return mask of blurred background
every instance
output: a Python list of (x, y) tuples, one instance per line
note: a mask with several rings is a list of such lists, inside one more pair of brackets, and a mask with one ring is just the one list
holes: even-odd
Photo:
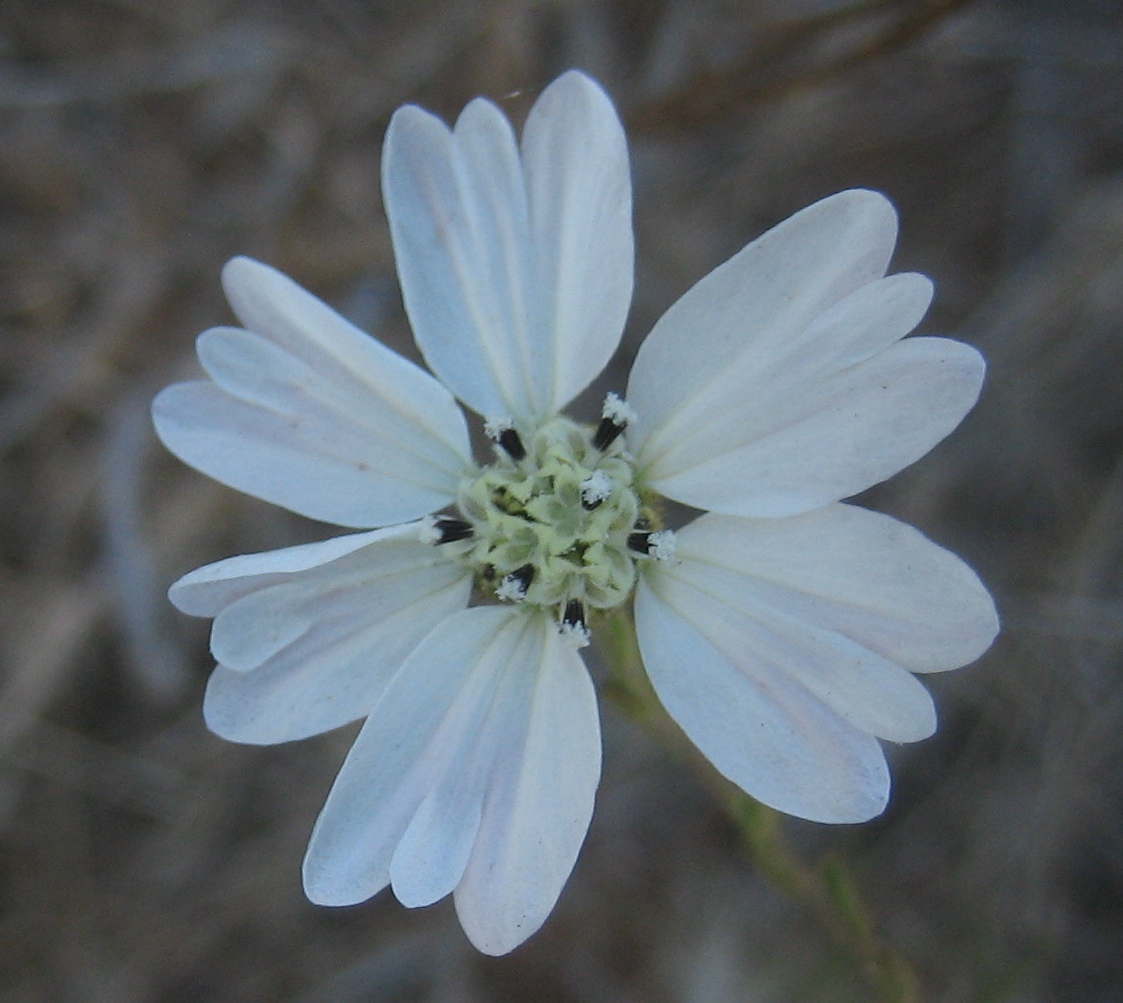
[(974, 564), (996, 593), (1006, 629), (981, 663), (930, 681), (943, 719), (935, 739), (893, 750), (895, 797), (884, 818), (855, 828), (786, 821), (785, 836), (809, 862), (831, 852), (848, 860), (883, 936), (914, 963), (928, 1001), (1123, 1001), (1123, 14), (1112, 0), (607, 0), (4, 0), (0, 17), (0, 999), (9, 1003), (632, 1001), (679, 1003), (870, 1000), (871, 990), (813, 917), (753, 872), (734, 828), (693, 770), (604, 705), (606, 765), (594, 823), (576, 870), (546, 928), (510, 957), (482, 958), (464, 940), (449, 902), (408, 912), (388, 894), (344, 911), (306, 903), (298, 870), (309, 831), (355, 729), (275, 749), (228, 745), (205, 731), (198, 706), (209, 667), (205, 623), (178, 616), (163, 597), (169, 581), (204, 562), (331, 533), (210, 482), (158, 448), (147, 415), (154, 391), (194, 371), (194, 334), (231, 319), (217, 283), (222, 262), (240, 252), (275, 264), (396, 348), (410, 354), (377, 181), (381, 139), (393, 108), (414, 100), (450, 118), (477, 93), (495, 98), (517, 121), (547, 81), (572, 65), (598, 76), (616, 100), (630, 132), (636, 191), (637, 295), (623, 349), (603, 385), (621, 389), (632, 354), (659, 313), (707, 271), (792, 210), (848, 186), (880, 188), (899, 205), (903, 229), (895, 266), (932, 275), (938, 298), (923, 328), (978, 344), (991, 363), (983, 400), (961, 429), (921, 462), (859, 500), (909, 520)]

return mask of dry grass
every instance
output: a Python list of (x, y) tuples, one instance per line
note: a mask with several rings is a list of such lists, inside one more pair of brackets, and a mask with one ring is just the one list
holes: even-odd
[(975, 563), (994, 588), (1007, 623), (1000, 643), (978, 666), (934, 680), (944, 725), (935, 740), (895, 753), (896, 798), (884, 820), (847, 831), (790, 822), (789, 836), (810, 858), (829, 849), (851, 858), (887, 936), (916, 962), (929, 1001), (1119, 1000), (1123, 979), (1123, 684), (1123, 44), (1115, 5), (798, 0), (541, 0), (315, 0), (254, 3), (235, 0), (8, 0), (0, 14), (0, 502), (0, 998), (15, 1003), (330, 1001), (862, 1001), (865, 992), (813, 922), (747, 869), (731, 829), (691, 773), (606, 709), (607, 770), (589, 843), (553, 919), (528, 945), (504, 960), (481, 959), (464, 942), (448, 904), (408, 913), (386, 895), (353, 910), (320, 911), (302, 899), (298, 868), (306, 838), (350, 733), (268, 750), (226, 745), (205, 732), (197, 710), (208, 667), (204, 625), (175, 617), (162, 594), (172, 577), (210, 559), (320, 535), (320, 529), (209, 483), (156, 448), (146, 417), (151, 392), (189, 368), (192, 335), (227, 316), (216, 277), (234, 252), (269, 260), (408, 353), (376, 178), (380, 141), (390, 111), (408, 99), (450, 115), (478, 92), (499, 98), (517, 115), (556, 71), (578, 64), (604, 80), (631, 126), (637, 191), (638, 297), (613, 386), (654, 317), (694, 280), (765, 227), (815, 198), (854, 184), (886, 190), (904, 218), (898, 266), (932, 273), (940, 293), (927, 327), (979, 344), (992, 363), (986, 398), (958, 435), (867, 500), (906, 517)]

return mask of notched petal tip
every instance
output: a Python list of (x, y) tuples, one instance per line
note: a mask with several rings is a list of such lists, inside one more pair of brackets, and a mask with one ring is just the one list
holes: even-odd
[(943, 651), (934, 653), (930, 660), (922, 664), (908, 666), (912, 671), (920, 673), (944, 672), (972, 665), (988, 652), (1002, 629), (1001, 617), (994, 599), (987, 587), (973, 569), (955, 555), (945, 552), (958, 565), (960, 574), (955, 589), (955, 631), (949, 634)]
[(436, 115), (416, 104), (408, 103), (398, 107), (392, 114), (387, 129), (386, 136), (387, 140), (393, 132), (410, 127), (416, 123), (429, 122), (436, 122), (447, 131), (447, 125)]
[(169, 416), (176, 412), (175, 399), (184, 392), (183, 388), (206, 382), (202, 380), (194, 381), (183, 381), (171, 384), (163, 388), (154, 396), (150, 406), (150, 412), (156, 434), (161, 443), (174, 454), (178, 455), (173, 447), (164, 436)]
[(402, 182), (396, 180), (396, 165), (407, 165), (415, 157), (432, 158), (439, 150), (446, 148), (451, 139), (451, 128), (436, 115), (416, 105), (408, 104), (398, 108), (392, 115), (384, 137), (381, 166), (381, 178), (384, 201), (389, 202), (397, 188), (401, 187)]
[(377, 889), (372, 890), (355, 882), (333, 880), (324, 867), (321, 858), (322, 854), (313, 854), (313, 848), (310, 844), (302, 865), (302, 882), (305, 895), (312, 904), (327, 907), (345, 907), (359, 904), (371, 898), (386, 887), (389, 883), (388, 879)]
[(612, 100), (602, 85), (582, 70), (573, 68), (560, 75), (545, 88), (539, 100), (549, 95), (556, 99), (570, 96), (599, 104), (606, 104), (616, 117)]
[(962, 371), (964, 384), (974, 388), (974, 399), (971, 406), (977, 401), (985, 381), (987, 369), (987, 362), (981, 351), (972, 345), (951, 339), (933, 338), (932, 340), (940, 342), (947, 346), (949, 353), (953, 353), (957, 363)]
[[(221, 282), (227, 301), (242, 325), (251, 330), (263, 327), (259, 315), (264, 304), (288, 302), (291, 307), (298, 305), (303, 306), (316, 299), (296, 281), (273, 266), (247, 256), (239, 255), (227, 261), (221, 271)], [(270, 331), (262, 329), (254, 332), (263, 335), (269, 335)]]
[(514, 140), (514, 132), (508, 119), (494, 102), (484, 97), (476, 97), (465, 106), (457, 117), (452, 132), (458, 136), (465, 132), (477, 130), (484, 134), (492, 133), (496, 130)]
[(267, 589), (239, 599), (218, 613), (212, 626), (210, 645), (211, 653), (218, 663), (236, 672), (247, 672), (255, 669), (306, 634), (312, 623), (303, 617), (295, 616), (285, 604), (276, 604), (269, 601), (271, 590)]
[(221, 269), (221, 282), (224, 290), (229, 300), (232, 290), (236, 292), (243, 288), (247, 283), (252, 282), (260, 276), (270, 274), (281, 275), (274, 268), (248, 256), (238, 255), (228, 260)]
[(844, 190), (813, 203), (811, 208), (818, 206), (836, 212), (847, 212), (859, 217), (865, 217), (869, 224), (875, 224), (883, 230), (891, 228), (895, 234), (898, 226), (898, 214), (894, 204), (884, 193), (873, 189), (855, 188)]

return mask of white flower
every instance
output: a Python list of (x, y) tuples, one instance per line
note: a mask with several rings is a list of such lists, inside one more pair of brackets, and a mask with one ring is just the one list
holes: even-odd
[[(624, 401), (611, 394), (595, 428), (559, 415), (616, 351), (630, 303), (633, 269), (630, 182), (624, 133), (608, 98), (591, 79), (571, 71), (549, 86), (529, 114), (520, 145), (496, 106), (475, 100), (451, 130), (416, 106), (398, 110), (385, 137), (383, 187), (407, 313), (433, 377), (365, 335), (273, 269), (242, 258), (229, 262), (223, 284), (243, 328), (213, 328), (198, 339), (198, 355), (210, 379), (168, 387), (154, 403), (156, 429), (174, 454), (223, 483), (315, 519), (365, 531), (313, 544), (224, 560), (184, 576), (170, 590), (181, 611), (214, 619), (205, 719), (217, 734), (245, 743), (285, 742), (366, 718), (316, 825), (303, 867), (306, 892), (318, 904), (355, 904), (390, 884), (406, 906), (426, 905), (452, 893), (467, 936), (485, 953), (510, 951), (543, 924), (571, 870), (588, 827), (601, 764), (594, 688), (577, 651), (596, 630), (596, 613), (633, 599), (645, 667), (665, 708), (720, 771), (757, 799), (788, 813), (825, 822), (860, 822), (883, 810), (890, 786), (880, 740), (917, 741), (936, 727), (932, 700), (913, 674), (965, 665), (986, 649), (998, 628), (992, 600), (959, 559), (894, 519), (839, 502), (911, 464), (953, 429), (976, 400), (985, 367), (976, 350), (950, 340), (905, 337), (923, 317), (931, 296), (930, 281), (914, 273), (884, 277), (897, 232), (894, 209), (880, 194), (851, 190), (816, 203), (768, 232), (690, 289), (655, 326), (635, 360)], [(496, 443), (492, 463), (476, 464), (458, 399), (483, 419)], [(658, 495), (708, 511), (675, 533), (660, 524)]]

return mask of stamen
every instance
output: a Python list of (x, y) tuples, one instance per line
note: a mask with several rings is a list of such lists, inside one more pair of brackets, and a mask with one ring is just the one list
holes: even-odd
[(622, 434), (628, 424), (636, 420), (637, 414), (615, 392), (609, 392), (606, 397), (602, 409), (602, 418), (594, 435), (593, 444), (597, 449), (603, 452)]
[(627, 539), (627, 544), (629, 548), (639, 553), (645, 554), (649, 554), (649, 538), (651, 534), (648, 532), (641, 531), (630, 533)]
[(500, 600), (509, 601), (520, 601), (526, 597), (527, 592), (535, 573), (534, 565), (526, 564), (518, 569), (505, 575), (496, 589), (496, 595)]
[(591, 635), (586, 625), (583, 603), (576, 599), (570, 599), (566, 605), (559, 631), (562, 636), (579, 648), (587, 646), (590, 642)]
[(419, 530), (420, 542), (438, 545), (450, 543), (470, 538), (474, 532), (472, 524), (466, 521), (447, 516), (430, 516), (423, 520)]
[(627, 541), (628, 547), (637, 552), (661, 561), (673, 559), (675, 552), (675, 534), (670, 529), (654, 532), (639, 531), (629, 534)]
[(494, 441), (516, 462), (521, 461), (526, 455), (526, 450), (511, 418), (505, 417), (486, 421), (484, 428), (485, 434)]
[(601, 470), (598, 470), (580, 484), (580, 488), (583, 507), (590, 511), (594, 509), (607, 499), (611, 495), (613, 484), (611, 478)]
[(676, 538), (674, 532), (670, 530), (661, 530), (650, 535), (648, 540), (649, 546), (649, 554), (657, 560), (664, 561), (673, 559), (676, 551)]
[(585, 618), (583, 605), (579, 599), (571, 599), (567, 601), (563, 617), (563, 623), (572, 625), (579, 624), (584, 625)]
[(610, 418), (620, 425), (626, 425), (636, 420), (637, 414), (617, 393), (609, 391), (602, 406), (602, 416)]

